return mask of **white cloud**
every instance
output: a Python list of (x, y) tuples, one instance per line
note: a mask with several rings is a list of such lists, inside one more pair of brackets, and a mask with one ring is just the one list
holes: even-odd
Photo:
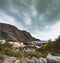
[(6, 23), (10, 24), (15, 25), (14, 21), (16, 20), (12, 17), (8, 15), (3, 12), (1, 12), (0, 15), (0, 22), (5, 23)]
[(25, 22), (27, 25), (31, 25), (32, 23), (31, 19), (29, 17), (25, 17)]
[(23, 20), (24, 22), (27, 26), (32, 25), (32, 20), (30, 16), (28, 15), (30, 14), (24, 13), (23, 12), (24, 17), (23, 15)]
[(55, 40), (55, 38), (57, 38), (60, 34), (60, 21), (58, 22), (53, 25), (48, 29), (45, 31), (36, 30), (34, 34), (31, 34), (34, 36), (41, 39), (42, 40), (49, 40), (50, 39)]
[(40, 14), (39, 19), (41, 21), (45, 20), (46, 18), (47, 20), (47, 15), (51, 14), (51, 12), (47, 10), (45, 13)]
[(4, 12), (1, 12), (0, 10), (0, 23), (5, 23), (13, 25), (19, 28), (20, 29), (25, 29), (24, 26), (23, 27), (21, 22), (18, 23), (15, 18), (9, 15)]
[(36, 17), (37, 16), (37, 12), (34, 5), (31, 5), (30, 7), (32, 15), (32, 16)]
[(40, 21), (44, 19), (45, 17), (45, 15), (43, 14), (41, 15), (40, 15), (39, 19)]

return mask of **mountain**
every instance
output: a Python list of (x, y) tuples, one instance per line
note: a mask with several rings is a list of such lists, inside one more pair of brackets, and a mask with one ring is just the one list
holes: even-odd
[(5, 39), (7, 41), (21, 41), (25, 42), (30, 41), (38, 41), (40, 40), (33, 37), (32, 36), (30, 33), (24, 30), (20, 30), (16, 27), (12, 25), (3, 23), (0, 23), (0, 39)]

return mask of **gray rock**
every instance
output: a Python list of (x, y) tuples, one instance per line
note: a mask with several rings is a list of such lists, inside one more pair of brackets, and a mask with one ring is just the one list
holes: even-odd
[(40, 59), (39, 57), (38, 63), (47, 63), (47, 59), (42, 57)]
[(50, 54), (48, 54), (47, 58), (47, 62), (50, 63), (60, 63), (60, 57), (58, 56), (53, 56)]
[(3, 63), (19, 63), (19, 59), (18, 61), (15, 57), (8, 57), (7, 59), (6, 57)]

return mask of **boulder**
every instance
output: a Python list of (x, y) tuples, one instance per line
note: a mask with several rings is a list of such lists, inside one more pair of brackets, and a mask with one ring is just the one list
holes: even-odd
[(60, 63), (60, 56), (54, 56), (50, 54), (48, 54), (47, 58), (47, 62), (50, 63)]
[(38, 59), (38, 63), (47, 63), (47, 59), (42, 57)]
[(6, 57), (3, 63), (19, 63), (19, 59), (18, 61), (15, 57), (8, 57), (7, 59)]

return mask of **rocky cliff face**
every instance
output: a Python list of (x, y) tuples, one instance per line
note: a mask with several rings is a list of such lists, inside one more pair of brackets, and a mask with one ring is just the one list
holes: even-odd
[(8, 24), (2, 23), (0, 23), (0, 39), (4, 39), (8, 41), (25, 41), (23, 42), (29, 41), (40, 40), (38, 39), (37, 39), (33, 37), (32, 37), (30, 33), (26, 31), (20, 30), (14, 26)]

